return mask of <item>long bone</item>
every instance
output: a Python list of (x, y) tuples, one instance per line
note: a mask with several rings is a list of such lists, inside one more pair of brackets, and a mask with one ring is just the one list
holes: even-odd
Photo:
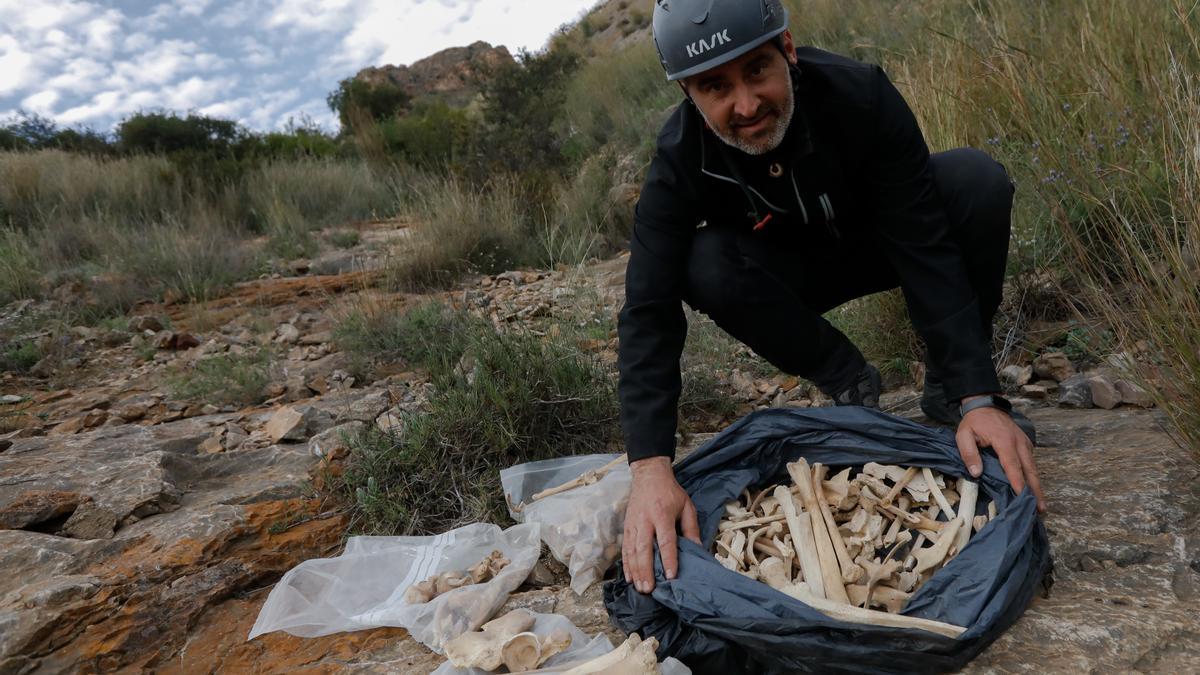
[(970, 537), (972, 522), (974, 518), (979, 488), (979, 483), (963, 478), (959, 481), (960, 502), (959, 517), (958, 519), (962, 526), (958, 529), (955, 547), (960, 551), (966, 546)]
[(784, 512), (792, 537), (793, 545), (798, 555), (805, 581), (813, 596), (824, 599), (826, 593), (823, 582), (822, 571), (815, 545), (810, 518), (801, 519), (797, 514), (791, 493), (786, 486), (778, 486), (774, 494)]
[(578, 477), (562, 484), (533, 494), (530, 501), (537, 501), (569, 490), (578, 487), (594, 484), (603, 478), (610, 470), (627, 461), (627, 456), (623, 454), (602, 467), (587, 471)]
[(962, 520), (955, 519), (948, 522), (939, 540), (932, 547), (915, 551), (914, 555), (917, 560), (916, 572), (921, 573), (932, 570), (943, 563), (949, 554), (950, 548), (954, 545), (955, 537), (963, 524)]
[(955, 511), (946, 497), (936, 483), (931, 470), (927, 466), (921, 470), (923, 478), (930, 490), (932, 495), (943, 512), (947, 515), (948, 519), (954, 519), (956, 515)]
[(913, 628), (929, 631), (948, 637), (955, 638), (965, 632), (965, 628), (942, 622), (899, 614), (893, 614), (856, 607), (813, 596), (806, 585), (791, 584), (783, 592), (836, 620), (864, 624), (903, 628)]
[(811, 470), (806, 460), (802, 458), (787, 465), (788, 472), (799, 489), (800, 495), (811, 522), (811, 527), (826, 597), (835, 601), (849, 603), (849, 599), (845, 592), (842, 580), (842, 574), (833, 545), (813, 489)]
[(853, 583), (859, 580), (863, 574), (863, 569), (855, 563), (849, 555), (825, 497), (825, 493), (822, 487), (824, 483), (824, 475), (827, 467), (817, 462), (813, 467), (813, 485), (818, 508), (823, 519), (829, 537), (833, 545), (839, 566), (842, 583)]

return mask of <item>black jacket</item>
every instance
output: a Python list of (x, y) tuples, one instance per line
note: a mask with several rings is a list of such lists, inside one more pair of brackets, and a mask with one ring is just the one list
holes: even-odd
[[(749, 228), (770, 213), (772, 227), (799, 228), (817, 238), (840, 237), (846, 227), (864, 230), (885, 251), (902, 283), (913, 324), (928, 346), (931, 364), (942, 376), (949, 398), (999, 390), (988, 338), (957, 247), (948, 239), (948, 224), (933, 182), (927, 146), (911, 110), (880, 68), (812, 48), (797, 49), (796, 111), (783, 146), (764, 158), (753, 158), (727, 147), (708, 130), (694, 105), (684, 100), (665, 123), (638, 205), (626, 277), (626, 301), (619, 318), (619, 398), (627, 452), (631, 461), (650, 456), (673, 456), (681, 382), (679, 362), (687, 330), (683, 304), (691, 239), (701, 222), (733, 222)], [(783, 161), (794, 173), (797, 188), (778, 193), (783, 180), (766, 185), (745, 169), (755, 161)], [(735, 178), (744, 176), (747, 190)]]

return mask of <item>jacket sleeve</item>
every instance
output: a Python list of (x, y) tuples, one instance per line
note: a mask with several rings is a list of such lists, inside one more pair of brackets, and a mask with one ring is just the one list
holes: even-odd
[(620, 416), (629, 461), (655, 456), (673, 457), (681, 386), (680, 359), (688, 328), (681, 303), (685, 292), (688, 257), (696, 225), (693, 200), (678, 172), (660, 149), (652, 163), (637, 206), (626, 273), (625, 302), (618, 320), (619, 350), (618, 354)]
[(990, 341), (981, 318), (977, 298), (968, 280), (961, 253), (949, 235), (949, 224), (934, 183), (929, 151), (913, 112), (881, 69), (876, 69), (875, 131), (871, 143), (876, 153), (867, 170), (867, 178), (878, 197), (873, 222), (898, 275), (913, 325), (925, 341), (934, 370), (941, 375), (948, 398), (953, 401), (972, 394), (998, 392), (1000, 388), (990, 354)]

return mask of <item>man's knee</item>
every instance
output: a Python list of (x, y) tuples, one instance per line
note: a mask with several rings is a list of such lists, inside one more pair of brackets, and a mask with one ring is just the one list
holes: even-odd
[(946, 204), (947, 214), (955, 225), (970, 227), (1002, 227), (1006, 233), (1009, 227), (1014, 188), (1006, 169), (985, 152), (970, 147), (935, 154), (931, 159), (939, 192)]

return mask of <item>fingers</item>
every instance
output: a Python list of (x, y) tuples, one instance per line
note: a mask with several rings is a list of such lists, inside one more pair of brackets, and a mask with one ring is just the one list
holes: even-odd
[(1039, 512), (1045, 513), (1047, 507), (1034, 459), (1032, 443), (1025, 437), (1018, 443), (1018, 451), (1020, 460), (1023, 467), (1024, 476), (1034, 494), (1037, 499)]
[(689, 497), (686, 502), (681, 517), (681, 527), (683, 536), (688, 539), (699, 545), (701, 544), (700, 533), (698, 525), (698, 515), (695, 506)]
[(982, 474), (982, 463), (979, 452), (974, 433), (968, 427), (960, 430), (956, 433), (956, 439), (960, 454), (971, 476), (977, 478)]
[(632, 583), (638, 591), (645, 593), (650, 592), (653, 588), (652, 558), (653, 550), (652, 544), (655, 532), (653, 524), (645, 515), (640, 513), (628, 513), (622, 547), (622, 563), (627, 583)]
[[(678, 558), (677, 537), (673, 521), (667, 524), (657, 522), (655, 527), (657, 540), (665, 574), (668, 579), (674, 579), (677, 572), (677, 562)], [(653, 587), (653, 577), (651, 576), (651, 584)]]

